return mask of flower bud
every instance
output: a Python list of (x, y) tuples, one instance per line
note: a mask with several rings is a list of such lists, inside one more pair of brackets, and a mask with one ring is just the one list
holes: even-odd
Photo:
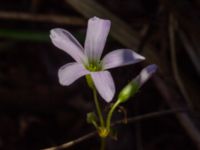
[(136, 94), (141, 86), (154, 74), (157, 69), (157, 66), (155, 64), (151, 64), (153, 65), (150, 65), (144, 68), (136, 78), (134, 79), (123, 88), (119, 94), (118, 99), (119, 102), (120, 100), (120, 103), (127, 101), (128, 99)]
[(118, 99), (120, 102), (121, 103), (125, 102), (126, 101), (131, 97), (136, 94), (139, 89), (139, 86), (136, 82), (132, 81), (124, 87), (119, 94)]
[(94, 112), (91, 112), (87, 113), (87, 123), (92, 124), (95, 122), (97, 122), (97, 118)]

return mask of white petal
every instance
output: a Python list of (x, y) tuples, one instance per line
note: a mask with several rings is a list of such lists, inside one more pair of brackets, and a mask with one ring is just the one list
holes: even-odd
[(138, 76), (134, 79), (134, 83), (135, 82), (141, 87), (145, 82), (149, 80), (151, 76), (155, 73), (158, 67), (156, 66), (158, 65), (152, 64), (148, 66), (143, 69), (142, 70)]
[(91, 72), (91, 75), (94, 83), (97, 90), (101, 96), (106, 102), (110, 102), (113, 98), (115, 93), (115, 87), (113, 79), (111, 75), (108, 71), (102, 71), (98, 72)]
[(83, 53), (83, 48), (80, 43), (76, 40), (72, 34), (67, 31), (63, 29), (57, 28), (50, 30), (50, 37), (52, 41), (52, 42), (55, 46), (69, 54), (73, 59), (80, 63), (81, 63), (85, 60), (84, 51)]
[(106, 41), (110, 28), (111, 24), (110, 20), (107, 20), (101, 19), (97, 17), (92, 17), (94, 18), (90, 18), (88, 22), (87, 33), (85, 43), (85, 53), (87, 57), (88, 55), (89, 60), (100, 60), (100, 58), (102, 54)]
[(79, 78), (87, 74), (89, 74), (89, 71), (85, 69), (85, 67), (81, 64), (75, 62), (73, 63), (69, 63), (61, 67), (58, 72), (59, 81), (61, 85), (69, 85), (71, 84)]
[(142, 56), (130, 49), (120, 49), (113, 51), (109, 53), (103, 58), (102, 63), (103, 69), (106, 69), (118, 67), (131, 64), (137, 63), (145, 59), (146, 58)]

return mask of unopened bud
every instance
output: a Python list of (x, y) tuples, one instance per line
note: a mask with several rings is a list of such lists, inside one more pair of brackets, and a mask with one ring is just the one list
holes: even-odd
[(127, 101), (128, 99), (136, 94), (141, 86), (154, 74), (157, 69), (157, 66), (154, 64), (148, 66), (143, 69), (142, 70), (139, 75), (123, 88), (120, 93), (118, 97), (118, 101), (121, 103)]

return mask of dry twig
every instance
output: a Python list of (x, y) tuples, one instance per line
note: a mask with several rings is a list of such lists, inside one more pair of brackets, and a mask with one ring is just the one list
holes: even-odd
[[(173, 110), (168, 110), (156, 112), (146, 114), (134, 117), (127, 118), (127, 123), (134, 123), (140, 121), (146, 120), (151, 118), (164, 116), (165, 115), (169, 115), (175, 113), (179, 113), (184, 112), (189, 110), (183, 109), (175, 109)], [(97, 133), (98, 132), (95, 131), (91, 132), (74, 140), (68, 142), (58, 146), (47, 148), (42, 150), (59, 150), (68, 148), (77, 144), (90, 138), (91, 138), (97, 134)], [(115, 122), (111, 125), (112, 127), (117, 125), (124, 124), (124, 119), (120, 120), (119, 120)]]
[(72, 25), (81, 26), (85, 25), (85, 20), (79, 17), (65, 16), (56, 15), (46, 14), (34, 14), (19, 12), (14, 12), (0, 11), (0, 19), (18, 20), (29, 21), (46, 22), (48, 22), (60, 24)]

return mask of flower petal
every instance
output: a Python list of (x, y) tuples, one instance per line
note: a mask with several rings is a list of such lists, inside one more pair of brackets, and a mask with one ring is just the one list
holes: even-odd
[(94, 83), (97, 90), (101, 96), (106, 102), (110, 102), (113, 98), (115, 93), (115, 87), (113, 79), (110, 73), (111, 72), (105, 71), (101, 71), (99, 72), (91, 72), (91, 75)]
[(93, 61), (93, 60), (97, 61), (101, 59), (100, 58), (102, 54), (106, 41), (110, 28), (111, 24), (110, 20), (107, 20), (101, 19), (97, 17), (92, 17), (94, 18), (90, 18), (88, 22), (87, 33), (85, 43), (85, 53), (87, 57), (88, 55), (88, 59)]
[(85, 69), (85, 67), (81, 64), (75, 62), (73, 63), (69, 63), (61, 67), (58, 72), (59, 81), (61, 85), (67, 85), (67, 86), (71, 84), (76, 80), (81, 77), (87, 74), (89, 74), (89, 71)]
[(114, 51), (113, 51), (109, 53), (103, 58), (102, 63), (103, 69), (108, 69), (122, 66), (132, 64), (137, 63), (145, 59), (146, 58), (138, 54), (132, 50), (130, 49), (119, 49)]
[(156, 71), (158, 67), (156, 66), (158, 65), (152, 64), (148, 66), (143, 69), (142, 70), (140, 73), (133, 81), (137, 83), (140, 87), (147, 81), (149, 80), (147, 79), (151, 79), (150, 78)]
[(72, 34), (67, 31), (63, 29), (57, 28), (50, 30), (50, 37), (51, 39), (53, 44), (60, 49), (65, 51), (67, 53), (75, 60), (80, 63), (84, 61), (85, 60), (84, 56), (85, 57), (83, 52), (83, 48), (80, 43), (76, 40)]

